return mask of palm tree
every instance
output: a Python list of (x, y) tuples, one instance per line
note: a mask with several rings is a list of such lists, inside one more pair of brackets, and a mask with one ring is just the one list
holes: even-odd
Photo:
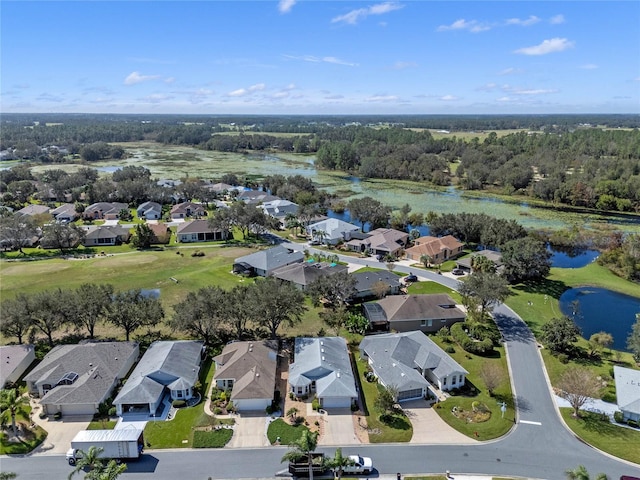
[(309, 475), (309, 479), (313, 480), (313, 463), (312, 452), (316, 450), (318, 439), (318, 432), (311, 432), (305, 428), (302, 433), (301, 437), (296, 441), (289, 445), (290, 449), (282, 458), (280, 462), (295, 462), (300, 460), (306, 458), (308, 462)]
[(14, 472), (0, 472), (0, 480), (11, 480), (17, 478), (18, 475)]
[(342, 449), (337, 447), (335, 454), (333, 458), (327, 460), (326, 465), (334, 470), (334, 476), (337, 476), (338, 480), (341, 480), (343, 472), (344, 467), (349, 466), (354, 464), (353, 460), (351, 460), (348, 456), (346, 457), (342, 455)]
[(432, 261), (432, 258), (428, 255), (424, 254), (420, 256), (420, 262), (425, 266), (423, 267), (428, 268)]
[(85, 476), (85, 480), (115, 480), (127, 469), (127, 465), (124, 463), (119, 463), (115, 460), (110, 460), (107, 464), (101, 467), (95, 469), (91, 471)]
[(476, 255), (471, 258), (471, 266), (474, 271), (486, 273), (496, 273), (497, 268), (495, 263), (484, 255)]
[(294, 422), (296, 418), (296, 417), (299, 412), (298, 408), (294, 407), (291, 407), (291, 408), (287, 410), (286, 415), (287, 416), (291, 418), (292, 422)]
[[(569, 480), (590, 480), (590, 476), (585, 466), (580, 465), (575, 468), (565, 472)], [(595, 480), (608, 480), (608, 476), (604, 473), (600, 473), (596, 475)]]
[(25, 406), (28, 402), (26, 397), (17, 394), (17, 389), (5, 389), (0, 391), (0, 411), (2, 416), (6, 418), (7, 415), (10, 415), (14, 437), (17, 434), (16, 421), (16, 414), (26, 414)]
[(69, 475), (67, 479), (71, 480), (75, 474), (86, 469), (90, 473), (95, 470), (102, 471), (104, 466), (103, 460), (100, 457), (104, 450), (102, 447), (90, 446), (87, 452), (78, 449), (79, 456), (74, 469)]

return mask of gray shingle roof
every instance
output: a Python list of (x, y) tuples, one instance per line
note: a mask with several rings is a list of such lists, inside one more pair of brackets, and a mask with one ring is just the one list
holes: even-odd
[(283, 246), (277, 246), (266, 250), (259, 251), (236, 259), (234, 263), (245, 263), (256, 269), (264, 270), (268, 272), (276, 268), (305, 260), (303, 252), (291, 251)]
[(211, 228), (208, 220), (194, 220), (179, 224), (177, 228), (177, 234), (196, 233), (218, 232), (221, 230)]
[(640, 414), (640, 371), (618, 366), (614, 366), (614, 374), (618, 407), (622, 410), (636, 414)]
[(344, 265), (324, 263), (311, 263), (305, 262), (303, 263), (297, 263), (281, 267), (272, 272), (273, 276), (282, 280), (288, 281), (298, 285), (306, 286), (312, 283), (319, 278), (323, 276), (329, 276), (341, 272), (345, 272), (349, 269)]
[(378, 282), (383, 282), (387, 284), (392, 288), (396, 288), (400, 287), (400, 277), (392, 272), (379, 270), (381, 271), (370, 271), (352, 274), (356, 281), (355, 287), (357, 292), (366, 292), (371, 290), (374, 284)]
[(448, 294), (429, 294), (427, 295), (399, 295), (389, 296), (383, 299), (378, 302), (383, 309), (389, 322), (408, 320), (425, 319), (465, 319), (465, 313), (455, 306), (455, 302)]
[(294, 386), (308, 385), (312, 380), (316, 380), (316, 392), (319, 397), (356, 397), (357, 395), (353, 373), (345, 339), (338, 337), (305, 338), (301, 337), (295, 339), (295, 354), (294, 363), (289, 366), (289, 383)]
[(455, 373), (469, 373), (424, 334), (418, 331), (413, 332), (395, 333), (365, 336), (360, 344), (360, 350), (370, 358), (376, 374), (386, 386), (396, 386), (401, 391), (420, 387), (429, 384), (416, 369), (430, 370), (439, 378)]
[(194, 386), (198, 378), (203, 342), (199, 341), (158, 341), (153, 343), (145, 353), (116, 398), (113, 403), (149, 403), (156, 400), (163, 390), (149, 381), (144, 381), (145, 377), (161, 386), (173, 384), (176, 380), (181, 379), (185, 381), (186, 385)]
[(79, 376), (72, 385), (60, 385), (54, 388), (42, 398), (42, 403), (70, 404), (75, 403), (90, 403), (102, 400), (107, 391), (113, 384), (123, 366), (130, 360), (131, 356), (137, 354), (137, 344), (133, 342), (96, 342), (77, 345), (60, 345), (51, 350), (40, 363), (25, 377), (25, 381), (40, 384), (56, 385), (67, 373), (74, 372)]
[(0, 388), (3, 388), (9, 376), (14, 373), (17, 366), (28, 356), (32, 355), (35, 347), (31, 344), (25, 344), (21, 345), (9, 345), (0, 347)]

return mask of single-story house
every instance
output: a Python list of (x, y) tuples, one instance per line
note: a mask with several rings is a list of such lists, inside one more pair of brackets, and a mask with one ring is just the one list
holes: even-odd
[(150, 220), (160, 219), (162, 216), (162, 205), (156, 202), (148, 201), (141, 204), (137, 207), (136, 212), (138, 218)]
[(22, 344), (20, 345), (8, 345), (0, 347), (0, 389), (9, 384), (17, 382), (27, 369), (35, 360), (35, 349), (33, 344)]
[(346, 341), (343, 337), (295, 338), (294, 361), (289, 368), (289, 382), (290, 392), (299, 397), (316, 395), (322, 408), (346, 408), (351, 406), (353, 402), (357, 400), (357, 391)]
[(60, 206), (50, 211), (51, 214), (57, 222), (63, 223), (67, 223), (75, 221), (79, 215), (75, 209), (75, 205), (71, 203), (65, 203)]
[(273, 271), (271, 275), (276, 278), (293, 283), (298, 289), (305, 290), (309, 285), (322, 276), (330, 276), (342, 272), (348, 272), (348, 266), (332, 263), (308, 261), (301, 263), (297, 263), (281, 267)]
[(101, 219), (110, 220), (119, 219), (120, 213), (123, 209), (129, 211), (128, 205), (124, 203), (114, 202), (99, 202), (93, 204), (86, 208), (82, 214), (84, 219)]
[(25, 207), (18, 210), (15, 212), (18, 214), (30, 216), (40, 215), (50, 213), (50, 209), (47, 205), (31, 204)]
[(180, 243), (185, 243), (211, 241), (226, 240), (230, 232), (212, 228), (207, 220), (194, 220), (179, 224), (176, 231), (177, 241)]
[(393, 387), (398, 390), (397, 402), (425, 397), (431, 382), (439, 390), (449, 390), (464, 386), (468, 372), (422, 332), (416, 331), (394, 333), (366, 336), (362, 340), (359, 347), (361, 357), (366, 359), (378, 381), (387, 388)]
[(414, 241), (414, 246), (405, 250), (406, 259), (420, 262), (423, 255), (425, 255), (430, 259), (430, 263), (436, 265), (440, 264), (447, 260), (453, 259), (459, 256), (463, 253), (464, 244), (460, 242), (453, 236), (449, 235), (442, 237), (423, 236)]
[(219, 195), (227, 193), (231, 191), (235, 188), (231, 185), (224, 183), (220, 182), (215, 184), (207, 183), (203, 184), (203, 188), (207, 190), (215, 193)]
[(87, 232), (83, 241), (83, 245), (87, 247), (96, 246), (108, 246), (119, 245), (129, 241), (131, 234), (130, 229), (117, 225), (102, 225), (98, 226), (90, 226), (87, 228)]
[(175, 188), (182, 184), (182, 181), (178, 180), (170, 179), (161, 179), (156, 182), (156, 186), (157, 185), (164, 188)]
[(419, 330), (425, 332), (435, 332), (445, 326), (449, 327), (455, 323), (464, 321), (466, 316), (464, 312), (456, 306), (455, 302), (448, 294), (426, 294), (424, 295), (395, 295), (386, 297), (376, 302), (370, 302), (363, 304), (364, 314), (369, 321), (372, 327), (378, 327), (386, 325), (388, 329), (400, 332)]
[(409, 236), (406, 232), (402, 232), (391, 228), (379, 228), (366, 233), (367, 237), (363, 239), (353, 239), (345, 244), (350, 250), (362, 253), (368, 253), (374, 255), (389, 255), (398, 256), (401, 250), (405, 248), (408, 242)]
[(473, 255), (457, 260), (456, 261), (456, 267), (469, 272), (473, 272), (472, 264), (473, 258), (479, 256), (484, 256), (496, 265), (496, 269), (499, 273), (503, 268), (502, 255), (498, 252), (490, 250), (482, 250), (471, 254)]
[(356, 292), (352, 300), (360, 300), (372, 297), (377, 296), (379, 292), (377, 285), (381, 283), (385, 284), (387, 287), (386, 295), (396, 295), (400, 293), (401, 287), (400, 277), (392, 272), (381, 270), (376, 271), (358, 272), (351, 274), (356, 280), (355, 288)]
[(147, 225), (153, 233), (151, 241), (152, 244), (168, 244), (170, 240), (171, 235), (171, 231), (167, 224), (163, 223), (157, 223), (153, 224), (147, 224)]
[(190, 202), (183, 202), (172, 206), (170, 213), (170, 219), (182, 219), (192, 217), (197, 217), (206, 216), (207, 212), (203, 205)]
[(344, 241), (348, 241), (354, 238), (361, 238), (365, 235), (360, 232), (360, 227), (341, 220), (333, 218), (329, 218), (319, 222), (313, 223), (306, 227), (307, 235), (315, 240), (328, 245), (335, 245)]
[(619, 409), (622, 412), (624, 421), (633, 420), (640, 423), (640, 371), (628, 368), (621, 367), (616, 365), (614, 368), (614, 376), (616, 391), (617, 404)]
[(292, 250), (280, 245), (269, 249), (260, 251), (241, 257), (235, 259), (233, 266), (233, 272), (251, 275), (256, 275), (265, 277), (271, 276), (276, 269), (288, 265), (296, 263), (300, 263), (304, 261), (304, 253)]
[(239, 192), (236, 199), (244, 202), (249, 205), (257, 205), (277, 200), (281, 200), (280, 197), (275, 196), (268, 193), (264, 191), (252, 190), (244, 190)]
[(204, 353), (203, 341), (156, 341), (149, 347), (136, 367), (131, 374), (113, 402), (118, 415), (129, 412), (142, 413), (155, 415), (162, 404), (167, 393), (171, 400), (190, 400), (196, 394), (194, 387), (198, 381), (200, 366)]
[(29, 393), (38, 396), (44, 412), (51, 415), (59, 412), (63, 415), (88, 415), (97, 413), (99, 405), (110, 397), (115, 387), (133, 366), (139, 354), (138, 344), (134, 342), (88, 342), (75, 345), (59, 345), (53, 348), (35, 368), (24, 377)]
[(276, 219), (280, 222), (280, 228), (286, 228), (286, 217), (288, 214), (297, 215), (299, 207), (296, 203), (286, 200), (279, 199), (265, 202), (264, 202), (258, 206), (264, 213), (264, 214)]
[(277, 351), (277, 341), (239, 341), (227, 344), (219, 355), (213, 358), (216, 368), (214, 379), (218, 388), (231, 391), (231, 400), (238, 411), (263, 411), (272, 404), (276, 387)]

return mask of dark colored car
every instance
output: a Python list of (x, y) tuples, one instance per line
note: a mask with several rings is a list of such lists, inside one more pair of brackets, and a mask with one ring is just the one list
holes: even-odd
[(464, 275), (464, 270), (459, 268), (456, 268), (452, 270), (453, 275), (458, 275), (456, 276)]
[(404, 278), (404, 282), (406, 283), (410, 283), (417, 282), (418, 280), (417, 276), (411, 273), (405, 277)]

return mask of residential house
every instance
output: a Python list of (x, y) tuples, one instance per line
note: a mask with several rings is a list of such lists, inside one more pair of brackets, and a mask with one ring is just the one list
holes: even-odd
[(50, 211), (51, 214), (57, 222), (62, 223), (69, 223), (75, 221), (79, 215), (76, 211), (74, 203), (65, 203), (60, 206)]
[(188, 222), (180, 223), (177, 228), (176, 233), (177, 241), (180, 243), (186, 243), (212, 241), (226, 240), (230, 232), (221, 230), (216, 228), (212, 228), (207, 220), (194, 220)]
[(427, 295), (397, 295), (385, 297), (377, 302), (371, 302), (363, 304), (364, 314), (369, 321), (372, 327), (386, 327), (391, 330), (399, 332), (405, 332), (417, 330), (425, 332), (435, 332), (444, 326), (449, 327), (455, 323), (465, 321), (465, 313), (457, 307), (454, 300), (448, 294), (431, 294)]
[(0, 347), (0, 390), (6, 386), (17, 382), (28, 368), (36, 359), (34, 345), (30, 344), (23, 344), (19, 345), (8, 345)]
[(32, 216), (45, 214), (50, 213), (50, 209), (47, 205), (31, 204), (25, 207), (20, 209), (15, 212), (19, 214), (27, 216)]
[(397, 401), (399, 402), (426, 397), (430, 385), (434, 385), (437, 389), (446, 391), (464, 386), (468, 372), (422, 332), (416, 331), (375, 335), (364, 337), (359, 346), (361, 358), (366, 359), (378, 381), (387, 388), (393, 387), (398, 390)]
[(377, 296), (380, 294), (379, 284), (383, 283), (387, 287), (385, 295), (396, 295), (400, 293), (401, 289), (401, 277), (391, 272), (382, 270), (373, 271), (358, 272), (351, 274), (356, 280), (355, 288), (356, 292), (352, 300), (360, 300)]
[(178, 180), (168, 179), (161, 179), (156, 182), (156, 184), (160, 187), (171, 189), (173, 189), (177, 187), (182, 184), (182, 181)]
[(438, 265), (446, 261), (460, 256), (463, 252), (464, 245), (451, 235), (441, 237), (424, 236), (414, 240), (414, 246), (405, 250), (406, 259), (421, 262), (423, 255), (428, 257), (431, 264)]
[(216, 368), (214, 379), (218, 388), (231, 391), (231, 400), (237, 411), (263, 411), (272, 404), (276, 387), (277, 351), (277, 341), (240, 341), (227, 344), (219, 355), (213, 358)]
[(139, 205), (136, 210), (137, 217), (141, 219), (152, 220), (156, 220), (162, 218), (162, 205), (156, 202), (148, 201)]
[(374, 255), (392, 256), (397, 257), (402, 250), (406, 247), (409, 237), (408, 233), (388, 228), (379, 228), (366, 233), (367, 237), (362, 239), (355, 238), (347, 242), (346, 245), (349, 250)]
[(286, 281), (290, 282), (296, 286), (299, 290), (305, 290), (308, 286), (319, 278), (325, 276), (330, 276), (342, 272), (347, 272), (349, 267), (335, 263), (321, 262), (315, 262), (312, 260), (301, 263), (296, 263), (278, 268), (272, 272), (271, 276)]
[(190, 400), (198, 393), (193, 389), (198, 381), (201, 361), (204, 353), (203, 341), (156, 341), (149, 347), (113, 402), (118, 415), (129, 412), (155, 415), (163, 404), (163, 400), (167, 397), (171, 400)]
[(346, 341), (343, 337), (302, 338), (295, 338), (294, 362), (289, 366), (289, 391), (298, 397), (317, 396), (322, 408), (349, 408), (357, 399), (357, 391)]
[(171, 235), (171, 231), (167, 224), (163, 223), (156, 223), (154, 224), (147, 224), (153, 233), (152, 235), (151, 244), (168, 244), (170, 240)]
[(640, 371), (614, 365), (614, 376), (616, 391), (617, 404), (619, 409), (622, 412), (624, 421), (632, 420), (640, 423)]
[(223, 195), (228, 193), (232, 191), (235, 187), (231, 185), (224, 183), (214, 183), (216, 184), (205, 183), (202, 187), (218, 195)]
[(311, 224), (306, 227), (307, 235), (314, 240), (327, 245), (336, 245), (344, 241), (348, 241), (354, 238), (363, 238), (364, 234), (361, 233), (359, 227), (335, 218), (328, 218), (328, 219)]
[(244, 190), (239, 192), (236, 199), (244, 202), (249, 205), (258, 205), (264, 203), (270, 202), (276, 200), (281, 200), (280, 197), (275, 196), (268, 193), (269, 192), (254, 190)]
[(88, 219), (99, 220), (101, 219), (108, 220), (120, 219), (120, 212), (123, 210), (129, 211), (128, 205), (124, 203), (114, 202), (99, 202), (91, 205), (84, 210), (83, 214), (83, 218)]
[(236, 258), (233, 265), (233, 272), (248, 275), (256, 275), (265, 277), (271, 276), (276, 269), (290, 264), (299, 263), (304, 261), (304, 253), (292, 250), (280, 245), (266, 250), (262, 250), (242, 257)]
[(170, 213), (170, 219), (183, 219), (193, 217), (197, 217), (206, 216), (207, 214), (206, 210), (203, 205), (190, 202), (183, 202), (172, 206)]
[(87, 247), (96, 246), (113, 246), (128, 242), (130, 238), (131, 234), (129, 229), (118, 225), (101, 225), (97, 226), (90, 226), (86, 228), (87, 232), (83, 241), (83, 245)]
[(44, 412), (49, 415), (60, 413), (64, 415), (89, 415), (97, 413), (99, 405), (108, 399), (116, 386), (132, 367), (139, 354), (138, 344), (133, 342), (88, 342), (75, 345), (59, 345), (53, 348), (35, 368), (24, 377), (29, 393), (38, 396)]
[(496, 271), (500, 272), (504, 269), (504, 265), (502, 261), (502, 255), (498, 252), (490, 250), (482, 250), (477, 252), (474, 252), (471, 256), (457, 260), (456, 263), (457, 268), (459, 268), (469, 272), (473, 272), (472, 263), (474, 257), (483, 256), (492, 261), (496, 266)]
[(279, 199), (262, 203), (257, 207), (263, 210), (264, 214), (269, 216), (278, 220), (281, 228), (286, 228), (286, 218), (288, 214), (297, 215), (299, 207), (297, 204), (287, 200)]

